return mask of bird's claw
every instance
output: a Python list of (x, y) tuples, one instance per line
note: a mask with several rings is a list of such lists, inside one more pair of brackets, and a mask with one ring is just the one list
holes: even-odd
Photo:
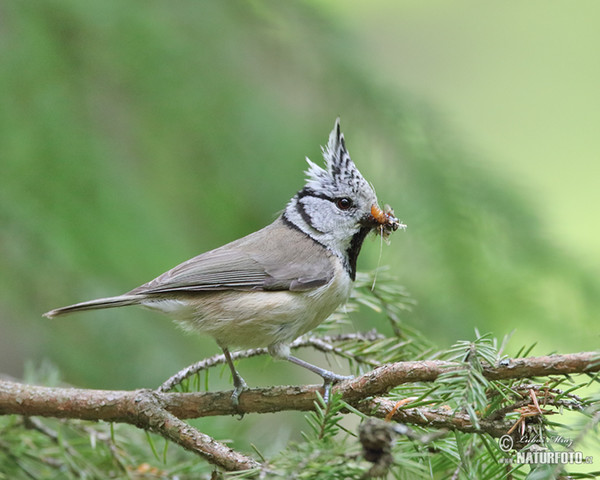
[(324, 390), (323, 398), (326, 404), (329, 402), (331, 391), (332, 386), (337, 383), (354, 378), (353, 376), (349, 376), (339, 375), (332, 372), (324, 372), (324, 374), (322, 375), (324, 382), (323, 386)]
[(238, 376), (234, 381), (234, 389), (231, 398), (232, 404), (234, 408), (240, 415), (240, 419), (244, 418), (243, 417), (244, 413), (240, 411), (239, 397), (248, 387), (246, 383), (242, 378)]

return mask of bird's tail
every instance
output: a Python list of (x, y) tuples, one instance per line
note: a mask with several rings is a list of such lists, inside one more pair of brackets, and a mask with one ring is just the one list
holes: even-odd
[(143, 297), (139, 295), (122, 295), (120, 296), (97, 299), (59, 308), (50, 311), (43, 314), (44, 317), (51, 318), (58, 316), (64, 315), (79, 311), (110, 308), (139, 304)]

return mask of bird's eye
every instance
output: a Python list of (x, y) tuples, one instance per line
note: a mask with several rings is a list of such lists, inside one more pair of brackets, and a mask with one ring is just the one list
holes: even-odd
[(341, 210), (348, 210), (353, 204), (351, 199), (346, 197), (343, 197), (336, 200), (336, 206)]

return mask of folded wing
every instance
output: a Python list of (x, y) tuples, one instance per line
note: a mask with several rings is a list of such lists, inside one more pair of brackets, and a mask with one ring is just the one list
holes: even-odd
[(286, 225), (279, 218), (274, 223), (255, 233), (219, 248), (193, 258), (175, 267), (149, 282), (131, 291), (127, 295), (158, 295), (170, 292), (194, 292), (236, 289), (241, 290), (280, 290), (303, 291), (327, 284), (333, 276), (333, 267), (329, 251), (306, 235)]

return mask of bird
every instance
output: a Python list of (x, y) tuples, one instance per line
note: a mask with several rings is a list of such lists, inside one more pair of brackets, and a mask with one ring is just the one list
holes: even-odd
[(374, 232), (386, 238), (400, 227), (405, 228), (389, 207), (380, 208), (373, 188), (364, 178), (350, 158), (338, 117), (322, 152), (326, 168), (320, 167), (307, 158), (306, 183), (291, 199), (273, 223), (240, 239), (194, 257), (125, 294), (78, 303), (46, 312), (43, 316), (50, 318), (81, 311), (138, 305), (167, 314), (186, 329), (213, 337), (220, 348), (231, 371), (234, 388), (231, 401), (239, 407), (239, 396), (248, 386), (234, 366), (229, 348), (250, 348), (267, 347), (269, 354), (276, 359), (283, 359), (303, 367), (322, 377), (326, 388), (337, 382), (349, 378), (309, 363), (290, 354), (289, 343), (316, 327), (348, 299), (356, 276), (357, 258), (367, 234)]

